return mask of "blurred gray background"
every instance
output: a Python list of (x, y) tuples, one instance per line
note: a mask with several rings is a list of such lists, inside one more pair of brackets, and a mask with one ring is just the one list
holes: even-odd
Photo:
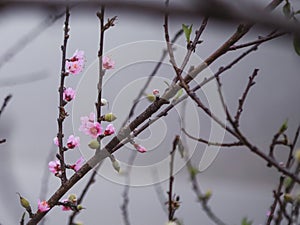
[[(61, 61), (60, 47), (63, 37), (63, 18), (61, 18), (38, 35), (14, 57), (0, 68), (0, 95), (2, 100), (8, 94), (12, 94), (13, 98), (0, 118), (0, 138), (7, 138), (7, 143), (0, 145), (0, 177), (1, 181), (0, 194), (0, 224), (6, 225), (19, 223), (23, 211), (15, 193), (19, 192), (30, 201), (35, 211), (41, 193), (41, 186), (48, 171), (47, 166), (50, 156), (57, 151), (52, 141), (57, 132), (57, 117), (58, 91)], [(238, 101), (254, 68), (260, 69), (256, 84), (250, 92), (241, 120), (241, 128), (250, 140), (266, 152), (274, 134), (285, 119), (288, 119), (288, 134), (292, 137), (299, 123), (300, 108), (299, 103), (300, 89), (299, 58), (293, 50), (291, 35), (286, 35), (262, 45), (259, 49), (229, 71), (222, 77), (225, 98), (231, 111), (235, 112)], [(275, 169), (267, 168), (265, 162), (244, 148), (221, 149), (218, 156), (211, 166), (198, 176), (202, 190), (212, 189), (213, 194), (210, 204), (217, 215), (229, 224), (240, 224), (241, 219), (246, 216), (257, 224), (264, 223), (269, 206), (272, 201), (272, 191), (277, 183), (278, 178)], [(141, 13), (127, 13), (107, 8), (106, 17), (118, 16), (117, 24), (105, 34), (105, 52), (109, 51), (122, 45), (138, 41), (153, 40), (164, 41), (163, 18), (158, 16), (150, 17)], [(87, 208), (77, 218), (85, 224), (123, 224), (121, 210), (123, 186), (97, 175), (97, 180), (83, 204)], [(97, 10), (74, 8), (71, 12), (70, 24), (71, 28), (68, 49), (68, 57), (77, 49), (85, 50), (87, 60), (86, 69), (96, 60), (98, 48), (98, 20), (95, 14)], [(0, 22), (1, 34), (0, 38), (1, 44), (0, 57), (46, 18), (49, 13), (45, 10), (32, 9), (28, 8), (19, 9), (2, 9)], [(163, 212), (154, 185), (130, 188), (129, 214), (132, 224), (164, 224), (167, 220), (167, 215)], [(175, 193), (181, 196), (182, 205), (175, 215), (186, 224), (213, 224), (202, 211), (192, 190), (185, 168), (179, 171), (175, 180)], [(205, 42), (198, 47), (195, 54), (204, 59), (210, 54), (230, 35), (235, 31), (236, 26), (211, 19), (201, 39)], [(105, 96), (113, 106), (115, 98), (122, 88), (141, 77), (147, 77), (156, 63), (145, 63), (126, 68), (116, 73), (105, 92)], [(139, 155), (135, 163), (139, 165), (148, 165), (168, 156), (173, 139), (174, 134), (181, 133), (178, 112), (170, 113), (170, 119), (163, 119), (167, 126), (165, 138), (160, 146), (155, 146), (161, 150), (154, 159), (146, 155)], [(173, 35), (183, 24), (194, 24), (195, 29), (201, 22), (201, 18), (189, 19), (170, 17), (170, 31)], [(66, 224), (69, 213), (56, 208), (48, 214), (46, 224)], [(199, 111), (200, 131), (194, 136), (208, 137), (210, 126), (208, 118)], [(226, 64), (243, 51), (236, 51), (223, 57), (210, 67), (215, 72), (220, 67)], [(42, 196), (50, 197), (61, 182), (53, 176), (49, 176), (48, 192)], [(242, 41), (253, 40), (258, 36), (267, 34), (270, 30), (255, 28)], [(195, 149), (192, 159), (195, 164), (199, 163), (205, 145), (194, 143)], [(77, 87), (84, 74), (67, 79), (67, 86)], [(126, 161), (131, 149), (126, 147), (115, 154), (117, 158)], [(77, 129), (70, 117), (66, 123), (66, 136)], [(69, 192), (79, 194), (87, 179), (85, 177)], [(73, 151), (67, 154), (68, 162), (73, 162), (81, 155), (81, 151)], [(170, 67), (164, 66), (159, 76), (169, 78)], [(141, 137), (141, 143), (151, 134), (155, 130), (147, 131)], [(143, 100), (137, 112), (141, 112), (148, 103)], [(281, 150), (277, 156), (283, 160), (286, 158), (286, 154)], [(185, 38), (181, 37), (177, 44), (185, 47)], [(160, 184), (165, 192), (169, 183), (165, 181)], [(124, 110), (120, 115), (127, 115), (128, 111)], [(72, 116), (71, 105), (67, 106)], [(226, 135), (225, 140), (233, 140)], [(152, 50), (143, 54), (152, 54)], [(157, 52), (158, 57), (162, 52)]]

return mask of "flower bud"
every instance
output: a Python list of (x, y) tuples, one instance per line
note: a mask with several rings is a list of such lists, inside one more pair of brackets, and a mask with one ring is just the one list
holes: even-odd
[(77, 201), (77, 196), (74, 194), (70, 194), (68, 197), (68, 201), (74, 203), (78, 202)]
[(155, 95), (151, 94), (149, 94), (145, 97), (149, 100), (147, 101), (154, 102), (156, 98)]
[(101, 99), (101, 106), (103, 106), (107, 105), (108, 101), (106, 99), (102, 98)]
[(174, 221), (170, 221), (165, 224), (167, 225), (179, 225)]
[(86, 209), (81, 205), (80, 204), (77, 206), (77, 210), (79, 210), (79, 211), (83, 209)]
[(112, 161), (112, 165), (115, 170), (119, 173), (120, 171), (120, 166), (119, 162), (115, 159)]
[(91, 149), (98, 149), (100, 147), (100, 143), (95, 139), (91, 141), (88, 145)]
[(286, 177), (284, 180), (284, 184), (285, 188), (289, 188), (291, 185), (293, 181), (291, 177)]
[(207, 190), (204, 196), (206, 199), (206, 200), (210, 199), (210, 198), (212, 195), (212, 191), (211, 190)]
[(287, 194), (284, 194), (284, 201), (287, 202), (288, 202), (292, 203), (294, 200), (293, 196), (289, 193), (285, 193)]
[(281, 125), (279, 133), (280, 132), (281, 133), (285, 132), (288, 128), (288, 124), (287, 126), (288, 120), (285, 120), (283, 124)]
[(29, 201), (21, 196), (20, 193), (17, 192), (18, 196), (19, 194), (20, 202), (21, 206), (25, 208), (27, 212), (31, 213), (31, 207)]
[(111, 122), (117, 119), (117, 117), (112, 113), (107, 113), (109, 114), (105, 114), (104, 117), (104, 121)]
[(300, 162), (300, 149), (298, 149), (295, 153), (295, 158), (299, 164)]
[(81, 222), (75, 222), (74, 225), (83, 225), (83, 223)]

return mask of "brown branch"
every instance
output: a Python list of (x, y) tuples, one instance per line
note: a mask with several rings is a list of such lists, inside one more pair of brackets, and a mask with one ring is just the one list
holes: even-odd
[(100, 12), (97, 12), (97, 17), (99, 18), (100, 24), (100, 37), (98, 55), (98, 67), (99, 65), (98, 84), (97, 88), (98, 90), (98, 96), (96, 104), (95, 104), (97, 112), (97, 120), (100, 124), (101, 122), (101, 118), (100, 120), (101, 114), (101, 106), (102, 90), (102, 83), (104, 74), (103, 67), (102, 63), (103, 64), (102, 60), (103, 56), (104, 38), (104, 31), (105, 33), (104, 24), (104, 13), (105, 9), (103, 5)]
[(198, 138), (194, 137), (187, 132), (183, 127), (182, 129), (183, 133), (184, 133), (190, 138), (194, 140), (208, 145), (208, 146), (212, 145), (212, 146), (229, 147), (239, 146), (243, 146), (243, 143), (239, 141), (237, 142), (229, 143), (225, 143), (211, 142), (202, 138)]
[[(181, 75), (188, 62), (193, 51), (194, 51), (198, 43), (199, 45), (199, 41), (200, 37), (205, 29), (207, 25), (209, 16), (205, 16), (203, 20), (201, 26), (200, 24), (200, 28), (195, 32), (196, 34), (194, 39), (192, 43), (188, 43), (188, 50), (183, 61), (179, 71), (180, 73)], [(173, 81), (175, 82), (179, 80), (178, 79), (176, 76)]]
[(274, 200), (270, 208), (270, 212), (268, 216), (268, 218), (266, 224), (266, 225), (270, 225), (273, 219), (276, 208), (278, 203), (278, 199), (282, 194), (282, 189), (284, 181), (284, 176), (280, 176), (279, 183), (276, 191), (274, 190), (273, 192)]
[[(99, 163), (94, 169), (94, 170), (88, 181), (82, 191), (77, 201), (78, 205), (81, 204), (88, 191), (92, 185), (95, 181), (95, 178), (98, 173), (97, 174), (99, 167), (100, 169), (101, 163)], [(71, 225), (75, 224), (74, 223), (73, 221), (80, 211), (73, 211), (71, 215), (69, 216), (69, 220), (68, 224)]]
[(185, 158), (186, 162), (186, 167), (189, 173), (191, 182), (192, 184), (192, 188), (197, 197), (198, 200), (201, 204), (202, 208), (207, 215), (215, 224), (220, 225), (227, 225), (221, 219), (217, 217), (213, 211), (211, 209), (208, 204), (208, 199), (209, 201), (210, 196), (205, 196), (205, 194), (203, 194), (199, 186), (196, 174), (195, 173), (195, 169), (192, 164), (186, 152)]
[(66, 55), (67, 45), (69, 37), (69, 21), (70, 15), (69, 8), (67, 5), (65, 12), (64, 33), (64, 37), (63, 44), (61, 47), (62, 54), (61, 71), (61, 75), (59, 91), (59, 116), (57, 120), (58, 126), (58, 134), (57, 134), (59, 146), (59, 157), (61, 168), (61, 183), (64, 184), (67, 180), (66, 174), (66, 170), (64, 157), (63, 136), (64, 138), (63, 129), (63, 122), (68, 115), (64, 108), (65, 104), (65, 102), (63, 98), (64, 86), (65, 78), (67, 74), (66, 73), (65, 63), (66, 61)]
[(235, 116), (234, 117), (234, 122), (236, 126), (239, 126), (239, 122), (241, 114), (243, 110), (243, 106), (245, 102), (246, 98), (247, 97), (251, 87), (255, 84), (254, 80), (257, 75), (259, 70), (257, 69), (255, 69), (252, 74), (249, 78), (249, 80), (245, 89), (243, 93), (241, 98), (239, 99), (238, 103), (238, 108)]
[(173, 189), (174, 179), (175, 179), (173, 174), (174, 164), (174, 160), (176, 148), (179, 141), (179, 137), (178, 135), (174, 138), (173, 143), (173, 147), (171, 152), (170, 153), (170, 168), (169, 175), (169, 190), (167, 191), (168, 197), (168, 219), (169, 221), (173, 221), (174, 220), (174, 216), (176, 209), (176, 207), (174, 207), (173, 196)]
[(229, 48), (228, 50), (231, 51), (247, 47), (258, 44), (263, 43), (267, 41), (271, 40), (284, 35), (288, 33), (285, 32), (281, 32), (277, 33), (272, 34), (274, 35), (269, 35), (265, 37), (261, 37), (260, 35), (260, 38), (259, 36), (257, 40), (253, 41), (238, 45), (234, 45)]

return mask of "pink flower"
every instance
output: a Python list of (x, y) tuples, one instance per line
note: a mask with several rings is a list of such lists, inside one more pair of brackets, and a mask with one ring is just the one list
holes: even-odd
[(103, 56), (102, 62), (103, 64), (103, 68), (106, 69), (114, 69), (115, 65), (115, 62), (113, 60), (106, 56)]
[(59, 174), (61, 170), (60, 165), (60, 161), (58, 160), (54, 161), (50, 161), (48, 165), (48, 167), (50, 171), (51, 172), (55, 175), (58, 175)]
[(147, 152), (147, 149), (144, 147), (140, 145), (135, 143), (134, 146), (138, 152), (139, 151), (141, 153), (143, 153)]
[(91, 112), (89, 116), (80, 117), (81, 122), (81, 126), (80, 126), (79, 130), (82, 131), (85, 129), (88, 123), (94, 123), (95, 119), (95, 113)]
[(76, 163), (72, 165), (71, 168), (75, 171), (77, 172), (82, 166), (84, 162), (84, 158), (82, 157), (81, 157), (75, 162)]
[(42, 201), (38, 200), (38, 211), (40, 212), (44, 212), (49, 210), (50, 208), (47, 202), (46, 201)]
[(110, 124), (108, 125), (107, 126), (104, 132), (105, 137), (106, 136), (111, 135), (115, 133), (115, 129), (113, 125), (114, 124)]
[(80, 142), (80, 138), (78, 137), (73, 136), (75, 135), (70, 135), (67, 142), (67, 147), (70, 149), (72, 149), (78, 146), (79, 146)]
[(70, 88), (65, 89), (63, 93), (63, 99), (68, 102), (74, 99), (76, 95), (75, 89), (74, 91), (73, 89), (69, 87)]
[(54, 144), (58, 147), (59, 147), (59, 144), (58, 137), (55, 137), (53, 140)]
[(76, 50), (72, 57), (66, 61), (66, 70), (67, 72), (75, 75), (80, 73), (83, 70), (85, 58), (84, 60), (84, 53), (85, 52)]
[[(62, 205), (62, 211), (67, 211), (71, 210), (71, 208), (67, 206)], [(61, 202), (66, 203), (70, 202), (69, 201), (68, 199), (65, 199)]]
[(91, 136), (92, 138), (96, 138), (101, 134), (102, 128), (99, 122), (95, 122), (95, 115), (94, 113), (90, 113), (90, 115), (88, 118), (87, 116), (79, 118), (81, 119), (81, 125), (79, 129), (81, 131), (87, 135)]

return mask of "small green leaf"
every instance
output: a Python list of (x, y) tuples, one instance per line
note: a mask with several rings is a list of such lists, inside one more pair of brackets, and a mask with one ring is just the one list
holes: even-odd
[(190, 167), (189, 170), (190, 175), (192, 178), (193, 179), (194, 179), (196, 175), (200, 172), (197, 168), (193, 167)]
[(288, 129), (288, 125), (286, 124), (288, 124), (288, 120), (286, 119), (281, 126), (279, 132), (282, 133), (283, 133)]
[(298, 37), (294, 35), (293, 42), (294, 49), (296, 53), (300, 56), (300, 37)]
[(284, 184), (285, 188), (288, 188), (292, 185), (293, 181), (291, 177), (286, 177), (284, 180)]
[(248, 221), (248, 220), (246, 217), (242, 219), (241, 224), (242, 225), (252, 225), (253, 221), (249, 221), (251, 220)]
[(295, 15), (300, 14), (300, 10), (297, 11), (293, 13)]
[(181, 88), (176, 94), (174, 98), (176, 100), (177, 100), (181, 97), (183, 93), (183, 89)]
[(182, 28), (185, 34), (186, 40), (188, 44), (190, 41), (190, 37), (192, 30), (192, 26), (194, 25), (187, 26), (189, 25), (182, 24)]
[(283, 11), (284, 15), (288, 18), (290, 18), (291, 12), (291, 6), (289, 2), (287, 0), (285, 4), (283, 7)]

